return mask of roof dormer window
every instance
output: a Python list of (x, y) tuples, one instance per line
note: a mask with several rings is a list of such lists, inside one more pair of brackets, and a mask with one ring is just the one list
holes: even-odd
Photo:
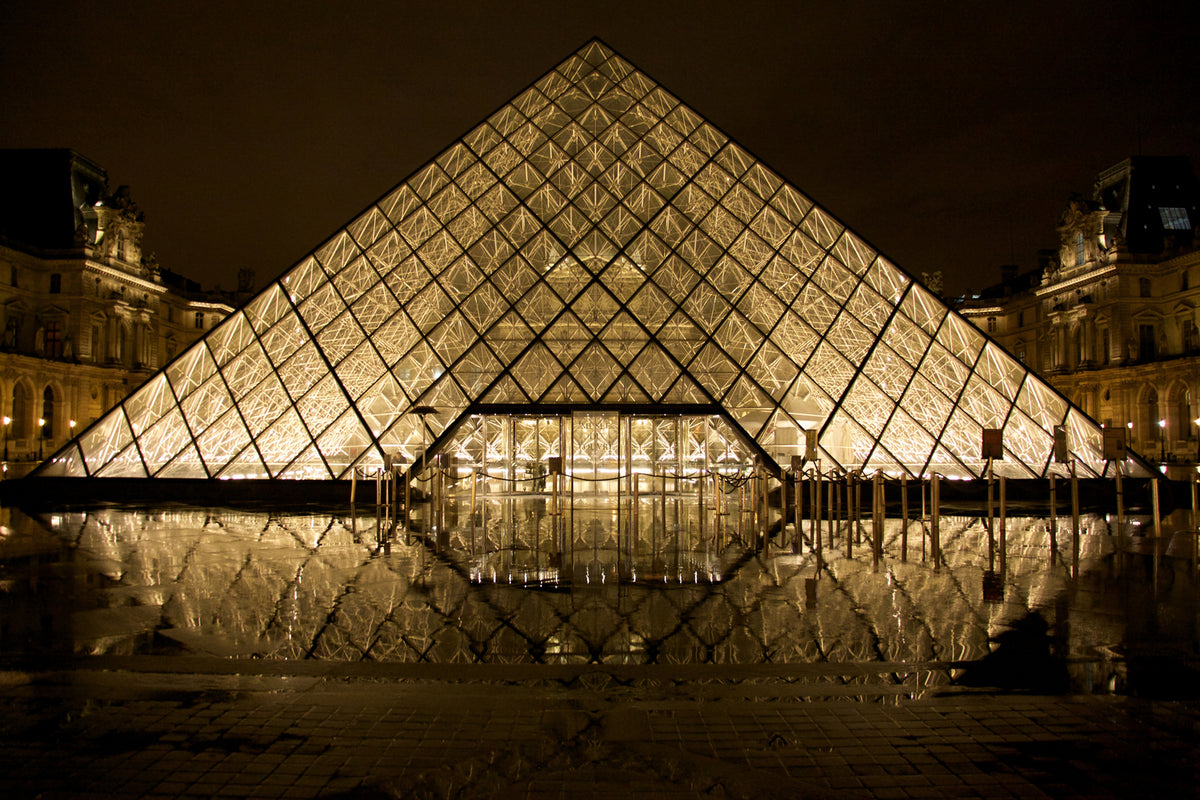
[(1186, 209), (1173, 207), (1159, 207), (1160, 218), (1164, 229), (1169, 230), (1176, 230), (1187, 231), (1191, 230), (1191, 226)]

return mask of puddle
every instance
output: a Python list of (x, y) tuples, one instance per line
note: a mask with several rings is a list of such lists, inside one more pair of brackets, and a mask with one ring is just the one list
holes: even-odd
[[(893, 665), (860, 679), (877, 682), (881, 671), (915, 695), (967, 674), (946, 662), (976, 661), (1005, 664), (1002, 676), (1043, 667), (1067, 671), (1074, 691), (1183, 691), (1196, 677), (1198, 610), (1193, 534), (1176, 531), (1156, 540), (1140, 535), (1145, 525), (1116, 533), (1103, 517), (1083, 517), (1076, 560), (1068, 519), (1058, 522), (1056, 559), (1051, 563), (1048, 519), (1009, 518), (1003, 554), (996, 534), (990, 547), (986, 519), (942, 516), (939, 563), (931, 561), (918, 523), (910, 524), (904, 560), (899, 521), (888, 521), (877, 567), (866, 535), (847, 558), (843, 534), (823, 547), (821, 567), (807, 546), (755, 548), (732, 537), (725, 541), (664, 537), (636, 548), (611, 536), (580, 537), (555, 553), (544, 543), (458, 535), (425, 538), (377, 529), (374, 516), (269, 513), (178, 507), (152, 510), (115, 508), (30, 517), (15, 509), (0, 510), (0, 646), (9, 657), (61, 654), (179, 654), (242, 658), (461, 664), (638, 665)], [(1003, 656), (1005, 634), (1015, 626), (1030, 635), (1023, 663), (1020, 647)], [(973, 682), (1039, 691), (1048, 687), (992, 677)], [(836, 669), (827, 680), (856, 681)]]

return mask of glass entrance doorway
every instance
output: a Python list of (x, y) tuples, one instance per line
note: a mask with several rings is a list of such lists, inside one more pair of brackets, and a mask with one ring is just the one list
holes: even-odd
[(771, 513), (763, 493), (769, 489), (751, 452), (723, 419), (717, 416), (632, 414), (614, 410), (592, 410), (550, 415), (475, 414), (463, 422), (452, 438), (441, 445), (426, 479), (430, 509), (424, 517), (440, 525), (438, 541), (470, 555), (475, 579), (542, 584), (566, 581), (589, 583), (648, 580), (693, 582), (714, 579), (727, 547), (749, 548)]

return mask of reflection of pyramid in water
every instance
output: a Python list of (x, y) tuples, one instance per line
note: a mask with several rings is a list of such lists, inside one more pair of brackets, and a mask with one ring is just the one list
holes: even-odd
[(1104, 472), (1100, 428), (1002, 349), (705, 120), (598, 41), (591, 42), (451, 146), (222, 323), (58, 453), (40, 473), (72, 476), (347, 478), (353, 465), (378, 466), (385, 453), (415, 453), (463, 415), (493, 408), (565, 406), (718, 409), (779, 465), (801, 451), (802, 429), (817, 429), (824, 463), (921, 474), (979, 475), (982, 428), (1003, 428), (1006, 457), (997, 470), (1015, 477), (1041, 476), (1051, 469), (1052, 429), (1064, 425), (1082, 474)]

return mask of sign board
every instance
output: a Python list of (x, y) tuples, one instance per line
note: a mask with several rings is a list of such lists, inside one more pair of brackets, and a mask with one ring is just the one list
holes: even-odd
[(804, 431), (805, 437), (805, 459), (811, 461), (816, 461), (818, 458), (818, 440), (817, 442), (818, 431), (814, 429), (809, 429)]
[(982, 430), (982, 441), (981, 458), (1002, 460), (1004, 458), (1003, 447), (1003, 433), (1002, 429), (988, 428)]
[(1103, 432), (1103, 456), (1105, 460), (1122, 461), (1127, 458), (1127, 442), (1126, 429), (1122, 427), (1104, 427)]
[(1053, 451), (1054, 461), (1060, 463), (1067, 463), (1069, 460), (1069, 455), (1067, 439), (1067, 429), (1063, 426), (1059, 425), (1054, 427), (1054, 438)]
[(550, 474), (558, 475), (563, 473), (563, 460), (561, 456), (550, 456), (548, 459), (548, 466)]

